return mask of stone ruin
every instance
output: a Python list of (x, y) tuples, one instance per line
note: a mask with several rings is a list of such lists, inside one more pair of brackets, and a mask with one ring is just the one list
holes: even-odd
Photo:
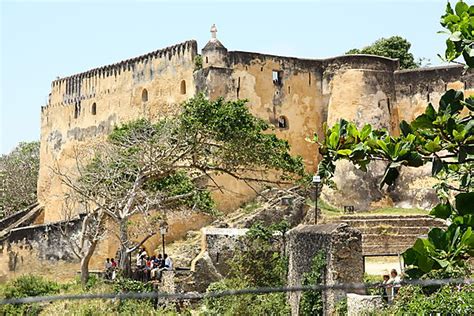
[[(322, 249), (326, 255), (326, 266), (323, 276), (323, 284), (328, 285), (347, 283), (359, 283), (363, 281), (362, 237), (360, 231), (340, 222), (339, 224), (306, 225), (299, 225), (288, 232), (286, 251), (289, 257), (288, 286), (293, 287), (301, 286), (305, 273), (310, 272), (313, 257)], [(191, 269), (194, 274), (195, 290), (203, 292), (211, 282), (217, 281), (228, 273), (228, 268), (225, 262), (232, 257), (236, 249), (242, 249), (243, 244), (240, 240), (248, 230), (232, 228), (204, 228), (202, 232), (202, 251), (192, 262)], [(323, 294), (324, 313), (328, 315), (333, 313), (337, 302), (345, 297), (346, 293), (344, 290), (325, 290)], [(298, 315), (302, 292), (293, 292), (288, 295), (288, 302), (291, 306), (291, 315)]]

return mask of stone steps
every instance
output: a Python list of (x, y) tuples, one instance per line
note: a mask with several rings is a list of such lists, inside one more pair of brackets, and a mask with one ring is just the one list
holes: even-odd
[(444, 221), (424, 215), (347, 215), (339, 218), (335, 221), (346, 223), (351, 226), (360, 230), (362, 234), (362, 243), (363, 253), (365, 256), (396, 255), (402, 253), (407, 249), (413, 245), (417, 238), (425, 236), (432, 227), (441, 227), (446, 226)]
[(414, 227), (416, 226), (400, 227), (396, 226), (384, 225), (385, 226), (367, 227), (357, 227), (363, 234), (382, 235), (404, 235), (406, 234), (411, 235), (415, 234), (422, 235), (426, 234), (430, 229), (430, 227), (426, 226)]
[(444, 222), (441, 220), (426, 217), (424, 218), (398, 218), (400, 219), (393, 218), (389, 218), (385, 219), (381, 218), (375, 219), (367, 218), (369, 219), (360, 218), (355, 219), (338, 219), (338, 222), (344, 222), (349, 224), (353, 227), (360, 228), (366, 227), (387, 226), (392, 226), (415, 227), (436, 227), (443, 226)]

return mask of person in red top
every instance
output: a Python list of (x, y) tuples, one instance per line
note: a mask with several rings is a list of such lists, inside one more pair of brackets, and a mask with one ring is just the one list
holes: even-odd
[(116, 276), (117, 264), (117, 262), (113, 259), (115, 258), (111, 258), (111, 280), (114, 280)]

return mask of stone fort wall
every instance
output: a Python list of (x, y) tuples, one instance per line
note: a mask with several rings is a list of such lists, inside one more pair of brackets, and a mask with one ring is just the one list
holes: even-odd
[[(114, 125), (142, 117), (153, 120), (176, 113), (179, 104), (199, 92), (205, 93), (209, 98), (248, 99), (248, 105), (252, 113), (274, 124), (277, 135), (288, 140), (294, 153), (302, 156), (309, 170), (315, 170), (317, 163), (317, 146), (304, 140), (316, 131), (321, 135), (323, 123), (333, 124), (340, 118), (356, 121), (360, 126), (367, 123), (386, 128), (397, 134), (400, 119), (411, 119), (422, 112), (428, 101), (436, 102), (445, 89), (471, 87), (472, 75), (463, 73), (462, 67), (444, 67), (405, 71), (398, 71), (398, 61), (382, 57), (362, 55), (349, 55), (325, 59), (303, 59), (248, 52), (229, 51), (219, 42), (212, 42), (202, 49), (203, 68), (195, 71), (194, 58), (198, 53), (197, 42), (189, 41), (132, 59), (53, 81), (49, 102), (42, 109), (41, 124), (41, 165), (38, 186), (38, 199), (45, 209), (43, 222), (47, 223), (62, 220), (66, 189), (51, 168), (57, 166), (73, 175), (75, 166), (74, 152), (102, 140)], [(340, 192), (327, 192), (327, 198), (337, 205), (352, 204), (361, 200), (360, 208), (370, 207), (372, 202), (382, 198), (383, 193), (377, 191), (377, 169), (372, 173), (359, 175), (347, 166), (339, 177)], [(224, 211), (233, 209), (254, 196), (253, 190), (229, 177), (221, 176), (218, 180), (227, 190), (214, 193), (220, 209)], [(191, 226), (204, 225), (210, 221), (204, 216), (187, 214), (188, 222), (176, 218), (176, 227), (172, 226), (173, 238), (180, 238)], [(153, 250), (160, 242), (158, 236), (147, 246)], [(405, 187), (400, 194), (410, 195), (411, 187)], [(368, 180), (370, 186), (360, 189), (361, 183)], [(115, 247), (108, 246), (110, 255), (115, 254)]]

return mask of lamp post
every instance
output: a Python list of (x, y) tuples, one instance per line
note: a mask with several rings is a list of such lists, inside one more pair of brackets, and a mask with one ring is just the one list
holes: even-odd
[(165, 220), (161, 225), (160, 228), (160, 232), (162, 240), (162, 253), (164, 259), (165, 251), (165, 235), (167, 234), (168, 230), (168, 224)]
[(318, 211), (317, 204), (318, 206), (318, 198), (319, 184), (321, 183), (321, 179), (320, 176), (316, 175), (314, 175), (312, 181), (315, 187), (315, 201), (314, 220), (314, 224), (317, 225)]

